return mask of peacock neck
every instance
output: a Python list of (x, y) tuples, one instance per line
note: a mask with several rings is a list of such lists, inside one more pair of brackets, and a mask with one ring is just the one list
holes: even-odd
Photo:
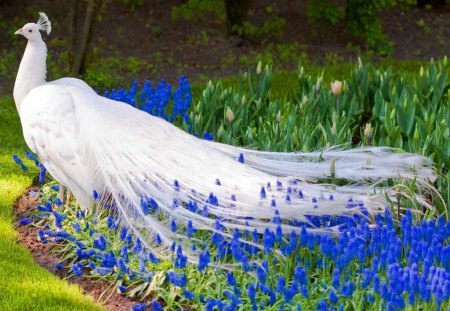
[(22, 59), (19, 68), (15, 83), (13, 94), (17, 109), (20, 115), (20, 107), (23, 100), (31, 90), (46, 83), (46, 66), (47, 50), (45, 42), (41, 40), (29, 40)]

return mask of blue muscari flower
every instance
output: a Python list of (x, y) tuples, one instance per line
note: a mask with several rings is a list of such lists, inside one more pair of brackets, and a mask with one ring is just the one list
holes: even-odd
[(105, 238), (102, 234), (99, 234), (98, 239), (94, 239), (94, 247), (102, 251), (104, 251), (105, 250), (107, 246), (107, 242)]
[(95, 267), (95, 272), (96, 272), (101, 275), (107, 275), (112, 273), (113, 272), (112, 268), (104, 267), (97, 267), (96, 269)]
[(171, 231), (175, 233), (177, 229), (177, 225), (174, 219), (172, 219), (170, 223), (170, 225)]
[(231, 272), (228, 271), (226, 274), (227, 280), (227, 284), (231, 286), (235, 286), (237, 285), (236, 280)]
[(207, 205), (205, 205), (202, 210), (202, 216), (204, 217), (208, 217), (209, 215), (209, 213)]
[(62, 224), (63, 220), (67, 217), (67, 215), (63, 213), (59, 213), (55, 211), (53, 211), (53, 215), (55, 218), (55, 223), (58, 228), (62, 228)]
[(309, 296), (308, 290), (306, 286), (304, 285), (303, 284), (300, 288), (300, 291), (302, 295), (306, 298), (310, 297)]
[(125, 273), (127, 272), (127, 268), (123, 259), (121, 258), (120, 257), (117, 261), (117, 265), (121, 273)]
[(187, 236), (190, 238), (198, 231), (194, 228), (191, 220), (189, 220), (187, 227)]
[(89, 268), (90, 266), (91, 270), (94, 270), (96, 267), (96, 265), (93, 261), (89, 260), (88, 259)]
[(293, 230), (290, 235), (289, 240), (285, 249), (285, 254), (288, 255), (292, 254), (295, 250), (297, 246), (297, 235), (295, 231)]
[(50, 209), (49, 210), (47, 206), (48, 205), (44, 206), (40, 204), (38, 204), (37, 207), (38, 211), (43, 212), (52, 212), (52, 208), (50, 203), (49, 205)]
[(353, 281), (349, 281), (345, 283), (342, 288), (342, 291), (341, 291), (344, 296), (348, 298), (352, 296), (354, 289), (354, 285)]
[(267, 227), (264, 232), (263, 239), (264, 252), (267, 254), (269, 254), (273, 248), (275, 243), (275, 236)]
[(330, 302), (334, 304), (338, 302), (339, 299), (338, 298), (334, 290), (332, 288), (329, 294), (329, 296)]
[(294, 271), (294, 275), (295, 281), (296, 281), (298, 285), (306, 285), (307, 283), (307, 276), (306, 272), (302, 267), (298, 265), (295, 269)]
[(253, 283), (250, 283), (248, 291), (248, 296), (250, 300), (252, 303), (253, 304), (257, 303), (256, 302), (256, 295), (255, 288)]
[(340, 287), (341, 278), (341, 274), (339, 269), (337, 268), (336, 267), (333, 273), (333, 277), (332, 282), (333, 287), (337, 289)]
[(141, 198), (140, 206), (142, 211), (144, 215), (148, 215), (150, 210), (149, 204), (148, 203), (145, 199)]
[(71, 227), (78, 233), (80, 233), (82, 230), (80, 224), (77, 222), (73, 222), (75, 223), (71, 223)]
[(308, 245), (309, 237), (308, 233), (307, 233), (305, 225), (304, 227), (303, 225), (301, 230), (300, 237), (300, 245), (302, 246), (306, 246)]
[(206, 252), (200, 254), (199, 257), (199, 262), (198, 269), (199, 271), (203, 271), (209, 264), (210, 260), (210, 254), (208, 250), (204, 251)]
[(51, 186), (51, 190), (52, 189), (57, 192), (60, 190), (60, 186), (57, 184), (55, 184)]
[(279, 294), (283, 294), (285, 286), (285, 280), (284, 276), (280, 276), (278, 279), (276, 290)]
[(274, 291), (268, 286), (265, 285), (261, 283), (259, 284), (259, 288), (264, 294), (269, 295), (269, 302), (268, 300), (269, 305), (271, 305), (275, 304), (276, 300), (276, 295)]
[(117, 263), (115, 255), (113, 252), (114, 251), (109, 251), (109, 253), (104, 253), (102, 257), (102, 266), (105, 267), (113, 268)]
[(248, 272), (250, 269), (250, 263), (248, 258), (247, 255), (243, 254), (241, 258), (242, 262), (242, 268), (244, 272)]
[(95, 190), (93, 190), (93, 197), (96, 202), (99, 198), (99, 195), (97, 191)]
[(174, 180), (174, 182), (173, 186), (175, 191), (180, 191), (180, 186), (178, 180)]
[(126, 286), (120, 285), (119, 284), (118, 289), (120, 293), (124, 293), (126, 290)]
[[(145, 311), (147, 309), (147, 305), (144, 303), (142, 304), (136, 304), (131, 307), (133, 311)], [(156, 310), (155, 308), (152, 309)]]
[(162, 242), (162, 240), (159, 234), (157, 234), (155, 238), (155, 242), (158, 244), (161, 244)]
[(46, 237), (45, 236), (45, 232), (41, 229), (38, 230), (38, 234), (39, 240), (42, 242), (40, 243), (46, 244), (48, 241)]
[(59, 262), (59, 263), (56, 264), (56, 268), (57, 270), (61, 270), (63, 268), (63, 264)]
[(177, 273), (172, 271), (168, 271), (167, 273), (167, 277), (168, 279), (173, 285), (181, 287), (185, 287), (187, 283), (187, 278), (185, 273)]
[(25, 226), (31, 223), (34, 220), (30, 217), (26, 218), (23, 218), (18, 221), (20, 225)]
[(282, 191), (282, 185), (281, 181), (278, 181), (277, 179), (276, 183), (277, 191)]
[(194, 298), (194, 294), (191, 292), (185, 289), (184, 288), (183, 293), (186, 299), (190, 300), (191, 302)]
[(369, 286), (371, 281), (371, 272), (369, 268), (365, 268), (364, 271), (364, 273), (361, 285), (362, 288), (365, 288)]
[(242, 153), (240, 153), (238, 159), (238, 160), (240, 163), (244, 163), (245, 162), (244, 159), (244, 154)]
[(316, 309), (319, 310), (323, 311), (327, 311), (328, 309), (327, 302), (326, 304), (325, 300), (322, 299), (318, 302), (317, 307)]
[(286, 203), (289, 204), (291, 203), (291, 199), (289, 194), (287, 194), (285, 198)]
[(142, 247), (141, 242), (139, 238), (140, 237), (136, 237), (132, 250), (133, 255), (134, 254), (137, 254), (141, 252), (142, 251)]
[(260, 197), (261, 199), (265, 199), (266, 197), (266, 192), (264, 186), (262, 186), (260, 192)]
[(292, 282), (290, 286), (286, 288), (286, 289), (284, 292), (284, 299), (286, 303), (291, 303), (291, 302), (293, 298), (297, 293), (297, 286), (295, 282)]
[(128, 230), (126, 227), (122, 227), (120, 231), (119, 237), (121, 241), (124, 241), (126, 238)]
[(71, 266), (72, 270), (76, 277), (80, 277), (82, 275), (82, 271), (76, 264), (72, 264)]
[(61, 206), (62, 206), (63, 203), (62, 202), (59, 198), (56, 198), (54, 202), (56, 204), (54, 205)]
[(220, 186), (221, 184), (220, 180), (217, 178), (216, 177), (215, 184)]
[(258, 266), (257, 271), (257, 275), (259, 282), (264, 283), (266, 282), (268, 270), (268, 265), (267, 261), (263, 261), (261, 266)]
[(183, 268), (186, 266), (187, 262), (187, 258), (184, 254), (183, 256), (182, 247), (181, 245), (178, 245), (176, 253), (175, 266), (175, 268)]

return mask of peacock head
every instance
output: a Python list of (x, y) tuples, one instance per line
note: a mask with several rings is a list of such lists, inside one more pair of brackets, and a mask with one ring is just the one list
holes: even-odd
[(45, 13), (41, 12), (39, 12), (40, 17), (37, 23), (29, 23), (25, 24), (22, 28), (15, 32), (15, 34), (19, 34), (22, 35), (30, 41), (33, 41), (42, 40), (41, 36), (40, 31), (44, 31), (49, 35), (51, 31), (51, 23), (49, 19)]

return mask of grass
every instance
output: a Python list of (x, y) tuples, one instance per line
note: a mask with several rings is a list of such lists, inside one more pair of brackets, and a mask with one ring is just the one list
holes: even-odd
[(102, 310), (100, 306), (95, 304), (91, 298), (83, 295), (77, 286), (71, 285), (34, 263), (33, 258), (28, 250), (18, 244), (14, 221), (13, 205), (16, 200), (32, 183), (37, 171), (31, 171), (24, 174), (12, 160), (11, 155), (16, 152), (21, 156), (25, 155), (26, 146), (22, 136), (21, 128), (17, 112), (12, 98), (6, 97), (0, 100), (0, 219), (0, 310)]

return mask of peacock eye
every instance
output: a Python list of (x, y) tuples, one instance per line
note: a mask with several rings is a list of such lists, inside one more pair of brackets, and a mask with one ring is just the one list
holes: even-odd
[(32, 31), (30, 28), (29, 32), (31, 33)]

